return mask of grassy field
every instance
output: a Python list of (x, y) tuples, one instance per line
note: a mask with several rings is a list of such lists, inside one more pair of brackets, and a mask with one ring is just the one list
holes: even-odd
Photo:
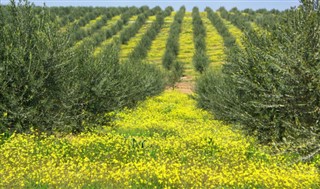
[(156, 18), (156, 16), (150, 16), (146, 21), (146, 23), (142, 26), (134, 37), (130, 40), (129, 40), (127, 44), (125, 44), (121, 45), (120, 50), (120, 58), (123, 60), (125, 60), (129, 55), (137, 44), (138, 44), (141, 39), (143, 35), (149, 28), (155, 20)]
[[(240, 46), (241, 47), (243, 47), (241, 40), (242, 36), (243, 38), (243, 33), (240, 29), (235, 26), (229, 21), (225, 19), (224, 19), (220, 16), (223, 21), (225, 25), (228, 29), (232, 36), (233, 35), (235, 38), (236, 36), (236, 44)], [(218, 15), (220, 15), (219, 12), (218, 13), (217, 11)]]
[(176, 12), (172, 12), (171, 15), (165, 18), (165, 22), (161, 30), (153, 42), (147, 56), (146, 60), (151, 63), (154, 64), (159, 65), (159, 67), (162, 67), (162, 58), (165, 52), (167, 37), (168, 39), (170, 27), (174, 19), (175, 13)]
[[(120, 36), (120, 32), (123, 31), (121, 30), (111, 38), (109, 38), (104, 41), (98, 46), (97, 46), (93, 52), (93, 54), (95, 57), (99, 57), (97, 56), (101, 55), (101, 49), (105, 46), (106, 46), (112, 42), (112, 41)], [(131, 17), (130, 18), (128, 24), (124, 26), (123, 30), (130, 26), (130, 25), (135, 22), (138, 16), (136, 15)], [(112, 24), (116, 24), (116, 21), (114, 21), (113, 23), (112, 21)], [(109, 28), (111, 24), (111, 23), (110, 23)], [(121, 17), (117, 18), (120, 19), (120, 18)]]
[(192, 58), (194, 54), (195, 49), (193, 39), (192, 17), (192, 12), (186, 12), (183, 20), (182, 27), (179, 40), (180, 47), (178, 56), (177, 57), (177, 61), (180, 61), (184, 63), (185, 73), (185, 75), (192, 76), (194, 77), (197, 74), (195, 70), (192, 62)]
[(256, 144), (254, 139), (243, 135), (240, 131), (233, 127), (212, 119), (210, 114), (195, 107), (195, 102), (187, 95), (172, 91), (167, 91), (161, 95), (142, 102), (135, 110), (126, 110), (116, 113), (111, 113), (105, 116), (111, 116), (114, 121), (102, 129), (77, 135), (57, 136), (36, 135), (18, 134), (14, 135), (2, 142), (0, 149), (0, 188), (316, 188), (320, 187), (320, 179), (316, 168), (312, 165), (291, 162), (289, 157), (269, 154), (267, 147), (263, 148)]
[[(77, 46), (81, 46), (86, 40), (91, 40), (90, 38), (94, 36), (94, 35), (98, 35), (99, 33), (104, 31), (106, 30), (116, 23), (120, 18), (120, 16), (115, 16), (109, 20), (106, 24), (93, 34), (92, 36), (90, 35), (79, 41), (75, 44), (76, 48)], [(90, 30), (90, 26), (89, 24), (85, 26), (84, 25), (84, 30)], [(90, 24), (92, 22), (91, 20)]]
[[(186, 12), (182, 22), (179, 38), (179, 49), (176, 60), (183, 63), (184, 69), (181, 79), (175, 87), (179, 90), (166, 90), (159, 95), (147, 99), (132, 108), (117, 109), (103, 115), (92, 113), (93, 117), (103, 118), (103, 124), (89, 123), (86, 118), (79, 121), (79, 125), (85, 126), (85, 131), (71, 134), (61, 132), (41, 133), (37, 129), (25, 130), (19, 134), (15, 132), (11, 135), (7, 133), (0, 134), (0, 188), (189, 188), (315, 188), (320, 188), (320, 178), (319, 174), (320, 156), (306, 163), (299, 161), (297, 155), (285, 152), (281, 154), (275, 152), (271, 145), (260, 145), (256, 138), (246, 135), (237, 125), (229, 125), (215, 119), (211, 113), (197, 107), (196, 98), (201, 95), (193, 94), (194, 83), (201, 73), (196, 71), (192, 62), (195, 51), (192, 18), (192, 12)], [(89, 54), (97, 59), (106, 53), (105, 47), (119, 39), (121, 32), (134, 25), (140, 15), (145, 14), (140, 12), (129, 16), (127, 21), (106, 38), (104, 33), (107, 29), (117, 27), (117, 22), (123, 18), (120, 13), (112, 17), (102, 26), (97, 29), (95, 24), (103, 19), (103, 15), (99, 15), (83, 24), (79, 29), (86, 31), (86, 35), (78, 41), (74, 41), (72, 49), (79, 49), (94, 39), (99, 39), (94, 45), (90, 46)], [(227, 50), (224, 44), (224, 39), (208, 18), (207, 12), (201, 12), (200, 15), (206, 31), (206, 50), (210, 63), (209, 67), (219, 72), (227, 57)], [(172, 12), (170, 16), (165, 17), (159, 33), (155, 37), (144, 61), (150, 64), (154, 64), (161, 68), (164, 82), (172, 71), (163, 68), (162, 62), (171, 25), (177, 12)], [(119, 46), (120, 65), (124, 65), (133, 49), (138, 45), (144, 35), (156, 20), (156, 14), (146, 17), (146, 22), (139, 28), (134, 36)], [(131, 74), (128, 80), (115, 80), (127, 74), (121, 74), (114, 76), (110, 72), (101, 79), (101, 84), (97, 85), (91, 89), (91, 84), (98, 83), (94, 77), (82, 86), (77, 87), (90, 88), (90, 93), (108, 82), (108, 77), (114, 79), (114, 89), (121, 87), (123, 83), (134, 81), (141, 72), (118, 72)], [(243, 47), (241, 39), (245, 33), (225, 19), (221, 18), (224, 24), (232, 36), (236, 38), (238, 46)], [(111, 88), (103, 97), (113, 96), (115, 100), (120, 94), (129, 101), (140, 95), (126, 94), (112, 93)], [(62, 27), (59, 30), (66, 32), (76, 24), (80, 17)], [(8, 116), (11, 112), (0, 109), (0, 118), (11, 123)], [(267, 32), (257, 23), (252, 22), (251, 25), (257, 32)], [(178, 84), (184, 85), (189, 91), (182, 93)], [(22, 57), (31, 60), (33, 55), (30, 53)], [(134, 89), (150, 85), (142, 80), (142, 85)], [(154, 75), (146, 75), (146, 79), (155, 78)], [(75, 100), (79, 105), (83, 99), (79, 98)], [(93, 94), (93, 98), (100, 95), (99, 91)], [(82, 115), (86, 110), (81, 109), (78, 113)], [(159, 93), (166, 88), (163, 84)], [(140, 70), (141, 66), (134, 69)]]
[(223, 44), (223, 39), (207, 17), (207, 13), (206, 12), (202, 12), (201, 15), (203, 21), (206, 28), (206, 42), (207, 48), (206, 46), (208, 57), (209, 55), (210, 63), (210, 67), (219, 69), (224, 62), (226, 56), (224, 52), (225, 48)]

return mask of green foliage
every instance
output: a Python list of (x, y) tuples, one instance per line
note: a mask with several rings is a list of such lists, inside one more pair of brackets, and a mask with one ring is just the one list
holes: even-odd
[[(201, 18), (199, 10), (197, 7), (194, 7), (192, 13), (192, 18), (193, 28), (194, 36), (202, 35), (201, 36), (201, 37), (205, 37), (206, 35), (206, 31)], [(205, 44), (203, 47), (205, 48)]]
[(129, 20), (132, 15), (135, 15), (139, 13), (139, 9), (138, 9), (134, 7), (131, 8), (124, 12), (121, 16), (121, 20), (122, 20), (124, 24), (127, 24)]
[[(260, 15), (258, 14), (254, 11), (251, 9), (243, 9), (245, 10), (241, 11), (241, 16), (246, 20), (251, 22), (255, 22), (257, 17)], [(239, 11), (237, 10), (234, 12), (238, 13)]]
[(120, 31), (123, 27), (129, 21), (130, 17), (134, 15), (139, 13), (139, 9), (132, 7), (127, 10), (122, 14), (120, 19), (114, 24), (111, 27), (104, 30), (100, 30), (96, 32), (92, 35), (88, 39), (83, 41), (82, 45), (83, 47), (88, 46), (93, 46), (91, 47), (97, 46), (103, 42), (105, 40), (110, 38)]
[(1, 49), (0, 52), (0, 103), (0, 132), (7, 130), (25, 131), (31, 126), (49, 127), (54, 122), (58, 122), (62, 119), (60, 115), (60, 106), (63, 107), (61, 97), (64, 91), (61, 84), (66, 77), (64, 67), (69, 61), (67, 57), (69, 52), (65, 44), (66, 38), (62, 36), (57, 32), (57, 28), (49, 22), (49, 17), (45, 10), (36, 15), (35, 11), (29, 3), (20, 1), (19, 4), (11, 0), (11, 6), (1, 7), (1, 17), (0, 40)]
[(58, 20), (59, 26), (62, 27), (63, 27), (70, 23), (74, 22), (74, 21), (79, 19), (88, 12), (93, 10), (89, 7), (49, 7), (50, 11), (52, 14), (53, 15), (57, 15), (59, 19)]
[(211, 73), (204, 74), (197, 84), (197, 89), (199, 105), (211, 110), (217, 118), (242, 124), (248, 133), (256, 135), (261, 142), (269, 143), (284, 144), (292, 149), (298, 150), (301, 154), (314, 151), (319, 152), (320, 114), (320, 95), (319, 91), (320, 76), (319, 72), (320, 28), (319, 8), (315, 9), (311, 1), (303, 1), (302, 5), (297, 8), (285, 12), (284, 16), (269, 34), (260, 34), (249, 32), (245, 41), (243, 50), (235, 49), (229, 54), (227, 63), (223, 68), (223, 75)]
[(136, 35), (136, 34), (139, 30), (144, 24), (149, 16), (157, 14), (160, 10), (161, 11), (160, 7), (156, 7), (150, 10), (144, 11), (143, 14), (140, 14), (137, 19), (132, 25), (121, 32), (120, 37), (120, 41), (122, 44), (126, 44), (132, 37)]
[(281, 17), (282, 13), (274, 11), (267, 11), (262, 13), (258, 10), (257, 12), (260, 12), (260, 16), (259, 14), (255, 19), (255, 22), (261, 27), (269, 31), (272, 30), (274, 29), (272, 28), (276, 27), (275, 24), (276, 23), (277, 23)]
[(163, 67), (167, 69), (168, 70), (170, 70), (171, 66), (172, 66), (173, 62), (175, 59), (176, 55), (174, 53), (170, 52), (166, 52), (164, 55), (163, 59), (162, 60)]
[[(117, 79), (120, 77), (124, 77), (118, 82), (120, 83), (121, 95), (119, 93), (114, 96), (117, 98), (122, 97), (122, 102), (115, 104), (119, 106), (119, 108), (127, 107), (131, 107), (135, 105), (138, 101), (145, 100), (147, 96), (152, 96), (156, 95), (160, 93), (164, 90), (165, 84), (164, 76), (162, 72), (155, 66), (147, 63), (139, 62), (133, 62), (129, 61), (123, 64), (120, 69)], [(115, 86), (115, 89), (112, 91), (116, 91), (118, 86)]]
[[(112, 111), (126, 107), (132, 107), (139, 101), (143, 100), (148, 96), (152, 96), (161, 92), (164, 88), (164, 83), (165, 83), (163, 75), (154, 65), (145, 64), (140, 62), (136, 62), (129, 60), (126, 62), (120, 64), (118, 55), (119, 51), (119, 43), (112, 43), (103, 50), (105, 53), (97, 59), (94, 59), (94, 64), (87, 64), (83, 72), (92, 73), (90, 78), (86, 79), (89, 83), (82, 85), (86, 87), (86, 90), (80, 90), (81, 92), (87, 90), (84, 102), (87, 102), (85, 110), (97, 115)], [(82, 73), (79, 77), (83, 77)]]
[(80, 28), (73, 34), (75, 34), (74, 39), (76, 41), (82, 40), (84, 38), (91, 35), (99, 29), (109, 20), (113, 17), (122, 13), (122, 12), (119, 11), (119, 9), (113, 8), (108, 8), (104, 11), (107, 11), (108, 14), (103, 14), (101, 19), (94, 24), (91, 28)]
[(76, 32), (73, 32), (70, 37), (73, 42), (77, 42), (76, 41), (81, 39), (88, 35), (85, 30), (81, 30), (81, 27), (85, 26), (89, 21), (94, 19), (100, 15), (102, 11), (99, 9), (95, 9), (92, 11), (90, 11), (85, 14), (85, 16), (81, 17), (78, 21), (74, 23), (71, 29)]
[(210, 110), (214, 115), (216, 119), (224, 120), (228, 121), (237, 122), (237, 116), (241, 110), (240, 103), (238, 98), (232, 85), (229, 84), (230, 82), (228, 77), (219, 70), (208, 70), (201, 75), (198, 79), (195, 87), (195, 91), (197, 96), (198, 105), (202, 108)]
[[(221, 17), (229, 21), (234, 25), (243, 31), (252, 30), (252, 28), (250, 22), (250, 17), (247, 17), (245, 16), (239, 11), (235, 8), (231, 9), (229, 13), (224, 7), (221, 7), (219, 10)], [(232, 12), (233, 14), (230, 13)]]
[(81, 132), (84, 128), (83, 121), (91, 123), (95, 123), (97, 122), (105, 124), (105, 120), (99, 120), (105, 113), (128, 107), (133, 107), (139, 101), (144, 100), (147, 96), (151, 96), (159, 93), (164, 90), (165, 83), (163, 74), (153, 65), (130, 61), (120, 64), (119, 59), (119, 42), (117, 41), (103, 48), (103, 53), (97, 58), (92, 57), (93, 46), (83, 46), (76, 51), (77, 57), (70, 66), (76, 68), (69, 80), (65, 80), (69, 93), (65, 94), (64, 97), (68, 97), (66, 104), (70, 107), (69, 111), (71, 116), (78, 118), (73, 122), (65, 125), (62, 131)]
[(196, 51), (193, 57), (193, 63), (195, 67), (195, 68), (198, 72), (203, 73), (208, 68), (210, 61), (206, 53), (206, 51), (200, 50), (196, 50)]
[(235, 47), (236, 45), (236, 41), (235, 37), (231, 35), (227, 28), (217, 13), (213, 12), (214, 11), (210, 8), (208, 7), (204, 10), (206, 10), (208, 17), (208, 18), (215, 27), (219, 33), (223, 38), (225, 47), (229, 49)]
[(115, 42), (104, 48), (103, 53), (99, 58), (93, 58), (92, 54), (93, 46), (89, 44), (75, 48), (69, 48), (70, 42), (66, 34), (59, 32), (58, 24), (52, 23), (46, 8), (36, 13), (34, 6), (25, 1), (17, 3), (12, 1), (10, 6), (0, 8), (1, 19), (0, 24), (0, 45), (5, 48), (0, 48), (0, 132), (23, 132), (28, 131), (32, 128), (42, 132), (78, 132), (84, 129), (84, 122), (93, 121), (100, 114), (126, 107), (131, 107), (148, 96), (160, 93), (164, 88), (164, 78), (162, 73), (152, 65), (130, 62), (119, 64), (119, 43)]
[(132, 59), (132, 61), (140, 60), (145, 58), (147, 55), (149, 49), (152, 44), (152, 42), (160, 31), (162, 26), (164, 23), (164, 21), (165, 17), (170, 15), (172, 11), (170, 8), (167, 8), (166, 10), (157, 14), (156, 19), (152, 24), (150, 27), (150, 28), (142, 37), (142, 38), (138, 44), (133, 50), (129, 56), (129, 59)]
[(174, 89), (175, 87), (175, 83), (179, 82), (182, 76), (183, 76), (184, 68), (184, 63), (179, 61), (175, 61), (173, 64), (172, 68), (171, 69), (168, 73), (168, 77), (167, 77), (168, 79), (167, 84), (170, 86)]
[(195, 47), (195, 52), (193, 58), (193, 63), (195, 67), (195, 68), (198, 72), (203, 73), (207, 68), (210, 62), (209, 63), (209, 59), (206, 53), (206, 43), (205, 39), (206, 35), (206, 31), (200, 16), (199, 9), (196, 7), (193, 8), (192, 16), (193, 20), (192, 19), (193, 26), (193, 30), (194, 38), (193, 36)]
[(125, 44), (135, 35), (145, 22), (147, 18), (148, 12), (145, 13), (140, 15), (139, 15), (136, 21), (129, 27), (125, 30), (122, 31), (120, 35), (120, 42), (123, 44)]
[(185, 8), (186, 7), (182, 6), (175, 16), (174, 19), (174, 20), (170, 27), (169, 36), (167, 40), (165, 54), (163, 55), (162, 62), (164, 68), (168, 70), (170, 70), (178, 54), (179, 50), (179, 37), (181, 29), (181, 27), (185, 12)]

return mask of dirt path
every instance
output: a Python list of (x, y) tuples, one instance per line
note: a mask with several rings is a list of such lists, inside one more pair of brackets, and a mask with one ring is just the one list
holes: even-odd
[(181, 78), (180, 82), (176, 83), (175, 86), (176, 90), (177, 90), (182, 93), (187, 94), (192, 94), (194, 90), (194, 82), (192, 77), (190, 76), (185, 76)]

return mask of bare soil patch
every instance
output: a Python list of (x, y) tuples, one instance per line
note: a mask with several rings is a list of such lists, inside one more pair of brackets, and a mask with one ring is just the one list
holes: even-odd
[(182, 93), (187, 94), (192, 94), (194, 89), (194, 82), (192, 77), (190, 76), (185, 76), (181, 78), (180, 82), (176, 83), (175, 85), (175, 89)]

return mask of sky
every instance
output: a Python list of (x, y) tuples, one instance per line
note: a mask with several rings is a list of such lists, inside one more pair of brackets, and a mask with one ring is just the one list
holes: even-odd
[[(172, 6), (176, 11), (184, 4), (189, 12), (195, 5), (201, 10), (208, 6), (215, 10), (222, 6), (229, 10), (234, 7), (236, 7), (241, 10), (248, 8), (255, 10), (265, 8), (269, 10), (272, 9), (285, 10), (299, 5), (299, 0), (184, 0), (186, 1), (178, 0), (91, 0), (93, 1), (85, 0), (55, 0), (57, 1), (49, 0), (29, 0), (36, 5), (43, 5), (44, 3), (48, 6), (100, 6), (104, 7), (115, 6), (135, 6), (139, 7), (145, 5), (149, 6), (151, 8), (158, 6), (164, 8), (168, 6)], [(7, 4), (10, 0), (0, 0), (2, 4)]]

